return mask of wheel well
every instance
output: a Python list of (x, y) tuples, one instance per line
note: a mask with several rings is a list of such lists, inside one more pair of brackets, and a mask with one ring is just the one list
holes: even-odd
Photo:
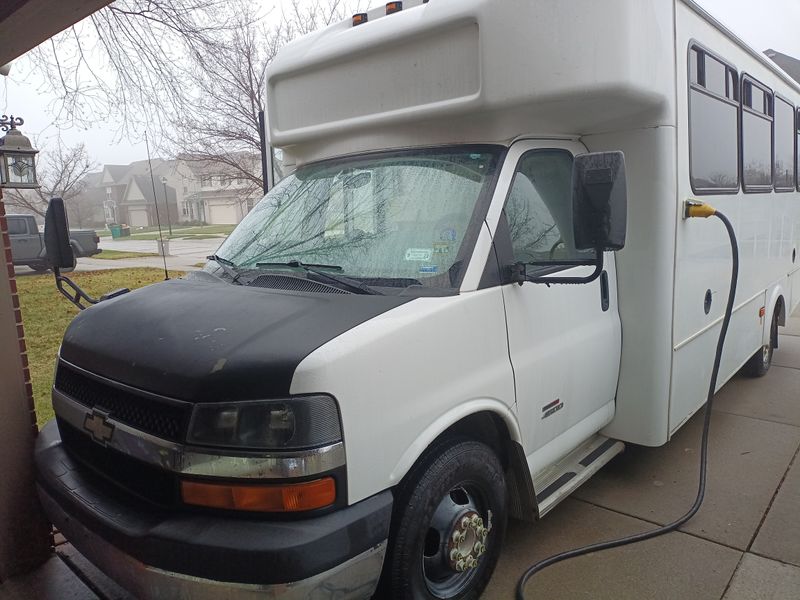
[(775, 312), (778, 316), (778, 324), (785, 327), (786, 321), (786, 313), (785, 302), (783, 297), (781, 294), (776, 301)]
[(508, 465), (507, 441), (511, 439), (507, 426), (499, 416), (489, 411), (483, 411), (468, 416), (453, 424), (435, 439), (434, 444), (446, 438), (459, 437), (466, 437), (484, 443), (492, 448), (497, 454), (506, 469)]
[(431, 447), (449, 438), (467, 438), (484, 443), (494, 450), (501, 462), (505, 471), (509, 500), (509, 516), (530, 522), (536, 520), (538, 513), (533, 483), (522, 446), (512, 439), (507, 424), (498, 414), (488, 411), (482, 411), (468, 416), (456, 422), (438, 436), (431, 445)]

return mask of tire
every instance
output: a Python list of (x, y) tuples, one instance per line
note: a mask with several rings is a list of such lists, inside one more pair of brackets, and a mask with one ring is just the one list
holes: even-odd
[[(495, 452), (485, 444), (466, 440), (450, 440), (429, 449), (407, 475), (398, 490), (380, 592), (376, 598), (390, 598), (394, 600), (477, 600), (489, 581), (499, 556), (507, 522), (507, 492), (502, 466)], [(458, 543), (452, 543), (453, 534), (463, 535)], [(484, 544), (482, 553), (479, 543)]]
[(770, 327), (770, 334), (768, 342), (751, 357), (741, 370), (745, 376), (755, 378), (764, 376), (769, 371), (771, 364), (775, 347), (777, 347), (778, 307), (776, 306), (773, 314), (773, 318)]
[(49, 266), (45, 264), (32, 264), (27, 266), (31, 267), (30, 268), (37, 272), (45, 272), (49, 270)]

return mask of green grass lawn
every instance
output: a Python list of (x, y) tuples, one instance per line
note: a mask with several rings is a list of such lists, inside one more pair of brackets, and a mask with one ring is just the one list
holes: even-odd
[[(23, 316), (38, 424), (41, 425), (53, 417), (50, 394), (56, 357), (65, 329), (79, 310), (61, 296), (54, 284), (53, 276), (48, 274), (17, 277), (21, 308)], [(104, 293), (123, 287), (132, 289), (142, 287), (163, 280), (163, 271), (152, 268), (140, 268), (73, 273), (69, 276), (91, 296), (98, 297)], [(177, 276), (183, 274), (172, 271), (170, 275)]]
[[(203, 239), (221, 236), (230, 234), (236, 225), (208, 225), (204, 226), (183, 227), (173, 226), (171, 236), (167, 226), (162, 226), (162, 233), (165, 239), (173, 239), (186, 237), (193, 239)], [(131, 229), (131, 236), (118, 239), (122, 240), (130, 239), (141, 240), (154, 240), (159, 239), (158, 227), (148, 227), (140, 229)], [(109, 230), (98, 230), (98, 235), (105, 237), (111, 236)]]
[(104, 249), (98, 254), (92, 256), (92, 258), (112, 260), (135, 258), (139, 258), (160, 256), (156, 253), (130, 252), (126, 251), (121, 251)]

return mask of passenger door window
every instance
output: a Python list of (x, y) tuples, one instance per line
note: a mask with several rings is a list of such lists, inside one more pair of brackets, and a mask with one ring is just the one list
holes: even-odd
[(572, 216), (571, 193), (572, 154), (565, 150), (537, 150), (529, 152), (520, 159), (510, 190), (505, 209), (515, 262), (528, 264), (528, 272), (551, 272), (560, 268), (566, 268), (565, 261), (585, 260), (589, 261), (595, 258), (595, 251), (578, 251), (574, 244)]
[(8, 227), (8, 231), (9, 235), (24, 235), (28, 233), (26, 222), (26, 220), (22, 218), (15, 218), (17, 219), (8, 218), (7, 221)]

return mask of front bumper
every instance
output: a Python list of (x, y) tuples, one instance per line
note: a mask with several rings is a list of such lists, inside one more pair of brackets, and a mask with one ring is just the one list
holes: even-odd
[(369, 598), (377, 585), (386, 548), (392, 503), (389, 490), (349, 507), (322, 516), (290, 521), (267, 521), (251, 516), (229, 516), (162, 511), (134, 498), (93, 475), (66, 452), (54, 421), (42, 429), (36, 444), (37, 481), (40, 500), (51, 521), (77, 549), (114, 580), (140, 598), (185, 598), (198, 599), (280, 598), (284, 600), (328, 598)]

